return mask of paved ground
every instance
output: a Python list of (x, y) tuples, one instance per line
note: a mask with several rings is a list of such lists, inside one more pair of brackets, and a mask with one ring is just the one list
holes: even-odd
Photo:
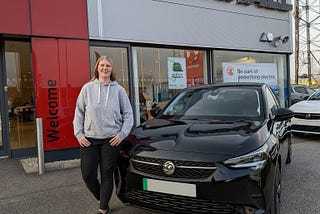
[[(0, 159), (0, 213), (9, 214), (9, 213), (38, 214), (48, 213), (63, 214), (73, 213), (86, 214), (91, 214), (96, 213), (98, 205), (96, 201), (87, 189), (81, 179), (79, 167), (68, 169), (49, 171), (42, 175), (34, 174), (27, 174), (18, 160)], [(282, 175), (282, 213), (287, 214), (307, 214), (319, 213), (320, 207), (320, 184), (319, 180), (320, 176), (320, 137), (304, 137), (302, 138), (294, 138), (293, 151), (294, 156), (291, 164), (286, 166)], [(151, 214), (152, 212), (125, 206), (114, 196), (111, 201), (111, 206), (114, 210), (114, 213)]]
[[(0, 213), (9, 214), (9, 213), (22, 214), (41, 214), (45, 213), (66, 214), (70, 213), (89, 214), (96, 213), (98, 206), (97, 202), (86, 188), (81, 178), (79, 167), (68, 169), (49, 171), (42, 175), (35, 174), (27, 174), (18, 160), (0, 159)], [(125, 206), (114, 196), (111, 201), (111, 205), (114, 210), (114, 213), (143, 213), (145, 211)]]
[(320, 174), (320, 136), (305, 136), (303, 137), (295, 137), (293, 143), (293, 156), (292, 163), (286, 166), (282, 174), (282, 213), (289, 214), (315, 214), (320, 213)]

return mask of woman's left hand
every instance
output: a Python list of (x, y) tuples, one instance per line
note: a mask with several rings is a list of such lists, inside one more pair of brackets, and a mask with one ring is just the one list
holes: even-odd
[(119, 136), (117, 135), (113, 137), (109, 142), (111, 146), (118, 146), (121, 142), (121, 140)]

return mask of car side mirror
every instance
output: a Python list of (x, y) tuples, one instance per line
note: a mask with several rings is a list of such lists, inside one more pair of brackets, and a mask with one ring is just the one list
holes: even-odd
[(275, 116), (275, 120), (278, 121), (283, 121), (291, 119), (294, 115), (294, 112), (287, 108), (279, 108)]
[(150, 113), (153, 117), (157, 117), (159, 114), (161, 110), (161, 108), (157, 106), (153, 107), (150, 111)]

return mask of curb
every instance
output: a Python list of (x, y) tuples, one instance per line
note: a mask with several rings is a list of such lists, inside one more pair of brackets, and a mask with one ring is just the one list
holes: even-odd
[[(79, 167), (80, 165), (80, 159), (73, 159), (75, 160), (58, 161), (47, 163), (45, 163), (45, 171), (50, 171), (62, 169), (72, 168)], [(22, 165), (24, 169), (27, 174), (33, 173), (37, 173), (39, 172), (38, 163), (38, 159), (36, 158), (30, 158), (26, 159), (21, 159), (20, 162)]]

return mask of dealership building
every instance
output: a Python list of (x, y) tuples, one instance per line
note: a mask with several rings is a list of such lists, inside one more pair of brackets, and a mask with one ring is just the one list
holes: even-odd
[(107, 55), (113, 60), (117, 80), (126, 90), (131, 101), (134, 112), (136, 126), (151, 117), (149, 111), (153, 105), (163, 106), (183, 88), (212, 83), (229, 82), (268, 82), (278, 95), (283, 105), (288, 107), (290, 75), (289, 57), (293, 50), (292, 25), (292, 6), (290, 2), (266, 0), (262, 1), (237, 0), (69, 0), (1, 0), (0, 15), (0, 113), (0, 157), (19, 158), (37, 156), (37, 141), (43, 141), (45, 162), (79, 158), (79, 145), (73, 134), (72, 124), (77, 96), (83, 84), (89, 81), (93, 74), (93, 67), (97, 58), (102, 55)]

